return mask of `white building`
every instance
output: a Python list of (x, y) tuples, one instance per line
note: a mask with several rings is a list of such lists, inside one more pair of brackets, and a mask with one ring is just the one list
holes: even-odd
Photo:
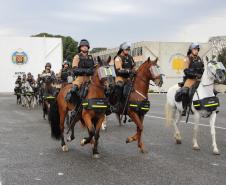
[(14, 87), (14, 83), (18, 75), (25, 73), (31, 72), (34, 76), (36, 78), (38, 74), (42, 72), (44, 68), (46, 62), (51, 62), (53, 71), (58, 71), (60, 70), (63, 58), (62, 45), (62, 40), (59, 38), (49, 38), (41, 37), (43, 38), (35, 37), (0, 37), (0, 79), (0, 92), (13, 92)]
[[(158, 63), (164, 76), (164, 83), (162, 88), (161, 91), (167, 91), (168, 88), (177, 83), (181, 81), (182, 81), (184, 65), (184, 61), (188, 48), (191, 43), (177, 42), (159, 42), (144, 41), (140, 42), (134, 43), (132, 45), (131, 52), (132, 56), (133, 56), (137, 66), (138, 68), (149, 56), (153, 61), (156, 57), (160, 58)], [(201, 45), (200, 55), (203, 59), (205, 62), (205, 57), (206, 55), (211, 56), (212, 54), (212, 48), (210, 44), (208, 43), (203, 43), (199, 44)], [(110, 55), (113, 59), (116, 54), (118, 50), (118, 48), (112, 48), (114, 49), (110, 49), (100, 52), (94, 53), (94, 57), (100, 56), (104, 59), (105, 59)], [(159, 89), (152, 86), (149, 88), (155, 90), (159, 90)]]

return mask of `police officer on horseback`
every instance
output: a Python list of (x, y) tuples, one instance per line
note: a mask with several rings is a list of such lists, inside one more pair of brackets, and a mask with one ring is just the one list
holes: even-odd
[(135, 63), (132, 56), (129, 54), (130, 50), (130, 45), (127, 43), (125, 42), (120, 45), (117, 55), (114, 60), (114, 64), (116, 72), (116, 78), (115, 95), (117, 98), (117, 103), (115, 108), (117, 109), (117, 108), (122, 97), (124, 85), (136, 75), (135, 67)]
[(189, 48), (187, 53), (186, 62), (186, 66), (184, 70), (184, 75), (185, 73), (184, 80), (184, 84), (179, 93), (180, 93), (182, 100), (183, 110), (182, 115), (185, 116), (187, 111), (187, 107), (190, 103), (190, 99), (193, 98), (189, 96), (189, 94), (193, 95), (193, 93), (189, 93), (189, 91), (193, 88), (197, 88), (204, 71), (204, 64), (202, 60), (199, 55), (200, 47), (198, 43), (192, 43)]
[(47, 62), (45, 66), (45, 68), (40, 76), (40, 78), (43, 84), (43, 92), (44, 90), (43, 95), (45, 97), (47, 97), (54, 94), (54, 88), (53, 90), (52, 85), (50, 89), (47, 89), (46, 87), (46, 83), (52, 84), (56, 79), (54, 71), (51, 70), (51, 63)]
[(14, 90), (15, 94), (19, 93), (21, 89), (22, 84), (22, 80), (20, 75), (19, 75), (16, 80), (15, 82), (15, 86)]
[(93, 74), (94, 70), (94, 62), (93, 58), (89, 53), (90, 44), (89, 43), (86, 39), (82, 39), (79, 44), (78, 49), (79, 54), (75, 55), (72, 64), (72, 69), (74, 76), (76, 76), (75, 80), (73, 82), (73, 86), (66, 96), (65, 99), (67, 102), (76, 103), (76, 98), (78, 98), (80, 97), (79, 93), (79, 89), (84, 82), (88, 82)]
[(35, 81), (31, 73), (29, 72), (27, 75), (27, 83), (28, 81), (30, 85), (33, 86), (35, 83)]
[(69, 81), (69, 79), (67, 78), (72, 77), (72, 71), (71, 73), (70, 63), (68, 61), (64, 61), (63, 66), (62, 64), (62, 68), (59, 75), (62, 83), (68, 83)]

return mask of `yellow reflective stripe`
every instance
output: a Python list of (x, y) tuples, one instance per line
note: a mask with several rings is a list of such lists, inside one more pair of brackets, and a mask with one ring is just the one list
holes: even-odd
[(107, 106), (105, 105), (92, 105), (93, 108), (107, 108)]
[(214, 104), (210, 104), (204, 106), (207, 107), (216, 106), (220, 104), (216, 103)]
[(107, 71), (105, 67), (104, 70), (106, 77), (107, 75)]
[(138, 107), (138, 105), (134, 104), (130, 104), (131, 107)]
[(45, 98), (47, 99), (54, 99), (56, 97), (52, 96), (48, 96), (48, 97)]
[(196, 104), (196, 105), (193, 106), (195, 107), (200, 106), (200, 104)]
[(88, 103), (84, 103), (82, 104), (83, 106), (88, 105)]
[(112, 69), (110, 67), (109, 70), (110, 75), (112, 75)]
[(143, 107), (140, 109), (145, 110), (149, 110), (149, 108), (145, 108)]

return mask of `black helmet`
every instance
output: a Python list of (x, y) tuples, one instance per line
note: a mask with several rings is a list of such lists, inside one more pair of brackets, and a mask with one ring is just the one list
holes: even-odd
[(30, 71), (27, 75), (31, 75)]
[(21, 76), (19, 74), (18, 79), (21, 79)]
[(88, 40), (84, 39), (82, 39), (79, 44), (79, 45), (78, 49), (79, 48), (82, 46), (87, 46), (89, 49), (90, 47)]
[(46, 63), (45, 67), (50, 67), (51, 69), (51, 63), (47, 62), (49, 63)]

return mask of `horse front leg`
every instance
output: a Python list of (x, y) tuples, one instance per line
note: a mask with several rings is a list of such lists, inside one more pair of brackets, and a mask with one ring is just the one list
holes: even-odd
[(137, 140), (138, 144), (137, 142), (139, 149), (140, 147), (140, 151), (143, 153), (147, 153), (146, 152), (143, 141), (142, 140), (143, 124), (143, 118), (145, 117), (141, 116), (141, 118), (137, 113), (133, 112), (130, 112), (129, 115), (132, 120), (133, 120), (137, 127), (137, 133), (133, 136), (129, 137), (126, 139), (126, 143), (129, 143)]
[(83, 146), (89, 143), (92, 143), (92, 139), (95, 134), (95, 129), (92, 122), (92, 119), (89, 113), (88, 114), (86, 110), (85, 112), (87, 113), (84, 113), (83, 119), (86, 126), (88, 130), (89, 136), (82, 139), (80, 143), (81, 145), (82, 146)]
[(221, 154), (220, 153), (217, 146), (216, 141), (216, 134), (215, 127), (216, 115), (216, 111), (212, 112), (212, 113), (210, 117), (210, 126), (211, 130), (212, 142), (213, 150), (213, 154), (217, 155)]
[(200, 148), (197, 141), (197, 136), (199, 127), (198, 123), (199, 125), (200, 120), (200, 116), (199, 112), (195, 111), (194, 112), (194, 122), (193, 137), (193, 149), (196, 150), (200, 150)]
[(97, 121), (96, 125), (94, 139), (95, 139), (94, 143), (93, 152), (93, 158), (100, 158), (100, 155), (98, 151), (98, 143), (100, 135), (99, 134), (100, 130), (102, 126), (102, 124), (105, 118), (105, 116), (103, 116)]

